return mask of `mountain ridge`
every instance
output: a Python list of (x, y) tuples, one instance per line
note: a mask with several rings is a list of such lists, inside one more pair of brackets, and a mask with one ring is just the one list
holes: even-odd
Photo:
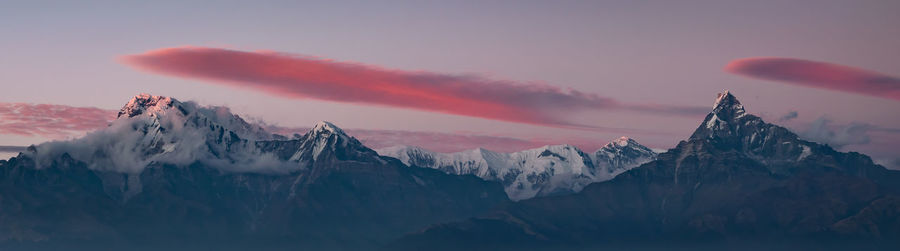
[(461, 175), (474, 175), (487, 180), (498, 181), (505, 185), (507, 194), (514, 200), (521, 200), (541, 196), (565, 194), (577, 192), (590, 183), (608, 180), (625, 171), (655, 158), (657, 153), (627, 137), (622, 137), (608, 143), (592, 154), (588, 154), (571, 145), (551, 145), (510, 153), (499, 153), (480, 148), (453, 153), (439, 153), (413, 146), (398, 146), (376, 149), (379, 154), (396, 158), (410, 166), (438, 169), (450, 174)]
[(393, 158), (382, 157), (331, 123), (321, 122), (300, 138), (288, 140), (259, 130), (225, 108), (207, 107), (162, 96), (138, 95), (121, 109), (119, 118), (108, 127), (75, 140), (51, 142), (34, 146), (8, 161), (0, 161), (0, 218), (0, 249), (9, 250), (109, 249), (184, 250), (208, 249), (225, 250), (282, 250), (289, 247), (311, 250), (357, 250), (379, 245), (402, 234), (436, 222), (473, 216), (508, 200), (500, 185), (473, 177), (448, 175), (436, 170), (407, 167)]
[[(542, 249), (658, 248), (723, 249), (784, 249), (802, 247), (826, 250), (856, 248), (882, 249), (900, 244), (900, 212), (890, 206), (900, 204), (900, 172), (888, 170), (872, 162), (871, 158), (858, 153), (840, 153), (829, 147), (802, 140), (785, 128), (762, 121), (759, 117), (746, 113), (738, 100), (728, 91), (717, 96), (713, 110), (700, 124), (691, 137), (651, 161), (617, 176), (609, 181), (591, 184), (577, 194), (537, 198), (506, 204), (490, 213), (463, 221), (436, 224), (400, 239), (387, 247), (392, 250), (411, 250), (424, 247), (440, 247), (444, 250), (475, 249), (485, 246), (495, 250)], [(481, 237), (490, 232), (493, 238)]]

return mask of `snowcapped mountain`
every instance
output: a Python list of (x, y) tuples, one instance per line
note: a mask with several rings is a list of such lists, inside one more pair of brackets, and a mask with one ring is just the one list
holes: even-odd
[(146, 167), (155, 163), (162, 164), (187, 165), (198, 162), (230, 171), (275, 171), (280, 172), (311, 167), (314, 162), (332, 157), (343, 160), (382, 161), (375, 152), (367, 148), (336, 126), (328, 122), (320, 122), (311, 130), (298, 139), (289, 140), (285, 137), (269, 133), (259, 126), (248, 122), (233, 113), (226, 107), (202, 106), (192, 102), (183, 102), (167, 97), (142, 94), (134, 97), (119, 111), (118, 116), (108, 127), (71, 141), (57, 141), (40, 144), (24, 154), (32, 155), (39, 165), (50, 165), (40, 161), (56, 159), (65, 154), (74, 159), (90, 163), (91, 168), (132, 173), (138, 173)]
[(302, 136), (292, 139), (270, 134), (221, 107), (207, 107), (166, 97), (141, 94), (133, 98), (120, 110), (118, 118), (107, 127), (75, 140), (50, 142), (34, 146), (12, 159), (0, 161), (0, 188), (0, 221), (0, 250), (129, 250), (141, 247), (147, 250), (193, 250), (200, 249), (233, 250), (371, 250), (378, 245), (432, 223), (474, 216), (509, 200), (501, 185), (471, 176), (449, 175), (438, 170), (408, 167), (396, 159), (380, 156), (333, 124), (321, 121)]
[(655, 159), (657, 155), (653, 150), (638, 143), (633, 139), (626, 137), (620, 137), (601, 148), (592, 154), (592, 160), (594, 164), (598, 169), (606, 171), (607, 178), (602, 180), (611, 179), (617, 175), (640, 165), (651, 161)]
[(797, 135), (785, 128), (764, 122), (760, 117), (746, 113), (742, 104), (728, 90), (718, 95), (711, 111), (689, 139), (704, 140), (717, 147), (736, 150), (770, 167), (771, 171), (780, 173), (789, 171), (790, 166), (814, 156), (833, 153), (835, 151), (829, 147), (800, 139)]
[(374, 151), (366, 147), (357, 139), (347, 135), (342, 129), (329, 122), (321, 121), (316, 124), (311, 130), (298, 139), (301, 142), (299, 150), (289, 158), (290, 161), (305, 162), (314, 162), (333, 155), (336, 159), (345, 160), (370, 161), (375, 160), (383, 162)]
[(42, 160), (55, 159), (64, 154), (70, 155), (74, 159), (90, 163), (92, 168), (114, 170), (132, 173), (137, 173), (152, 163), (162, 163), (184, 165), (200, 162), (224, 168), (283, 168), (274, 155), (259, 151), (253, 143), (257, 140), (271, 140), (277, 136), (268, 133), (260, 127), (247, 122), (224, 107), (210, 107), (200, 106), (192, 102), (181, 102), (173, 98), (142, 94), (134, 97), (119, 111), (118, 116), (108, 127), (91, 133), (82, 138), (69, 141), (57, 141), (40, 144), (24, 154), (34, 155), (38, 165), (46, 164)]
[[(122, 107), (118, 113), (117, 120), (126, 119), (143, 118), (158, 123), (162, 120), (176, 120), (171, 122), (182, 122), (186, 126), (190, 126), (198, 128), (203, 127), (211, 127), (210, 130), (218, 131), (220, 129), (226, 130), (245, 139), (255, 140), (272, 139), (275, 135), (269, 133), (259, 126), (247, 122), (239, 116), (232, 114), (229, 108), (218, 106), (201, 106), (193, 102), (181, 102), (173, 98), (161, 96), (155, 96), (147, 94), (139, 94), (131, 99), (126, 105)], [(232, 137), (230, 132), (228, 137)]]
[(456, 153), (438, 153), (412, 146), (399, 146), (377, 149), (379, 154), (396, 158), (411, 166), (432, 168), (456, 175), (474, 175), (484, 179), (502, 182), (510, 198), (514, 200), (528, 199), (533, 197), (577, 192), (590, 183), (608, 180), (627, 170), (655, 159), (656, 153), (633, 140), (626, 137), (622, 137), (606, 145), (590, 156), (574, 146), (566, 145), (553, 145), (511, 153), (499, 153), (480, 148)]

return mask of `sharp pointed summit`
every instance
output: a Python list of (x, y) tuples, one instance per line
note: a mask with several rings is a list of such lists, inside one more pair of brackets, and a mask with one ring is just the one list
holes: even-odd
[(747, 113), (742, 105), (734, 95), (727, 91), (718, 95), (713, 110), (699, 126), (692, 135), (689, 142), (684, 142), (699, 147), (704, 145), (711, 146), (717, 151), (728, 151), (735, 150), (741, 153), (759, 159), (767, 164), (773, 172), (787, 172), (790, 166), (809, 157), (818, 153), (833, 152), (830, 148), (800, 139), (797, 135), (786, 128), (765, 122), (760, 117)]
[(726, 139), (731, 138), (737, 134), (736, 130), (741, 130), (746, 126), (754, 124), (765, 124), (759, 117), (747, 114), (741, 102), (732, 94), (728, 91), (718, 94), (712, 110), (691, 136), (692, 139), (696, 138), (698, 139), (703, 138), (714, 139), (712, 138)]
[(346, 134), (343, 130), (332, 123), (327, 121), (321, 121), (317, 123), (316, 124), (311, 131), (316, 134), (326, 133), (333, 134), (339, 134), (346, 135)]
[(721, 120), (727, 120), (739, 118), (745, 115), (746, 113), (743, 106), (739, 100), (727, 90), (725, 92), (717, 95), (716, 101), (713, 107), (713, 113), (717, 115)]
[(300, 150), (292, 156), (289, 160), (309, 163), (319, 161), (326, 160), (333, 157), (337, 160), (367, 160), (380, 159), (375, 151), (368, 148), (355, 138), (348, 135), (340, 128), (332, 123), (325, 121), (321, 121), (312, 126), (314, 127), (299, 139), (301, 143)]

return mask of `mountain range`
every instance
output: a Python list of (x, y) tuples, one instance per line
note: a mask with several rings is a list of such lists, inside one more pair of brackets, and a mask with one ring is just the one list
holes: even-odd
[(608, 180), (625, 171), (656, 158), (657, 153), (627, 137), (622, 137), (609, 143), (592, 154), (587, 154), (574, 146), (566, 145), (553, 145), (511, 153), (500, 153), (480, 148), (456, 153), (437, 153), (413, 146), (399, 146), (377, 149), (379, 154), (396, 158), (409, 166), (432, 168), (456, 175), (474, 175), (490, 181), (497, 181), (503, 184), (507, 193), (512, 200), (521, 200), (541, 196), (575, 193), (591, 183)]
[(863, 154), (838, 152), (827, 146), (803, 140), (785, 128), (765, 122), (758, 117), (746, 112), (742, 104), (729, 91), (718, 95), (713, 109), (690, 137), (654, 160), (625, 172), (608, 181), (589, 185), (577, 194), (537, 198), (505, 204), (490, 213), (464, 221), (436, 224), (393, 243), (388, 250), (411, 250), (425, 248), (431, 250), (612, 249), (692, 249), (726, 250), (793, 249), (835, 250), (856, 249), (871, 250), (892, 249), (900, 245), (900, 172), (886, 169)]
[(800, 139), (797, 135), (747, 112), (735, 96), (728, 92), (718, 95), (712, 110), (689, 138), (659, 155), (629, 138), (617, 139), (590, 155), (570, 145), (554, 145), (507, 154), (478, 149), (454, 153), (437, 153), (408, 145), (372, 150), (332, 123), (320, 122), (302, 136), (291, 138), (272, 134), (221, 107), (209, 107), (165, 97), (141, 94), (130, 100), (108, 127), (74, 140), (49, 142), (33, 146), (13, 158), (0, 162), (0, 250), (160, 250), (279, 250), (290, 249), (313, 250), (485, 250), (686, 248), (691, 249), (881, 249), (900, 246), (900, 171), (887, 170), (863, 154), (838, 152), (828, 146)]
[(448, 175), (436, 170), (408, 167), (396, 159), (380, 156), (331, 123), (321, 122), (299, 138), (290, 140), (267, 133), (220, 107), (206, 107), (161, 96), (138, 95), (122, 108), (117, 119), (107, 128), (72, 141), (49, 142), (35, 146), (7, 161), (0, 162), (0, 250), (72, 250), (147, 249), (283, 250), (287, 247), (311, 250), (356, 250), (379, 245), (432, 223), (474, 216), (508, 200), (500, 185), (470, 176)]

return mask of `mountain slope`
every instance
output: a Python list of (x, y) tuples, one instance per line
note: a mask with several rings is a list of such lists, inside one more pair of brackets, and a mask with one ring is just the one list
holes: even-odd
[(574, 146), (566, 145), (553, 145), (511, 153), (498, 153), (483, 149), (477, 149), (454, 153), (436, 153), (417, 147), (401, 146), (378, 149), (379, 154), (396, 158), (411, 166), (432, 168), (456, 175), (474, 175), (488, 180), (501, 182), (510, 198), (514, 200), (520, 200), (534, 197), (578, 192), (590, 183), (608, 180), (618, 174), (655, 158), (656, 153), (631, 139), (623, 137), (608, 144), (590, 156)]
[[(899, 215), (893, 206), (898, 204), (898, 172), (873, 164), (869, 157), (856, 153), (840, 153), (826, 146), (802, 140), (785, 128), (770, 124), (746, 112), (734, 96), (727, 92), (718, 97), (713, 110), (688, 140), (659, 155), (658, 159), (628, 171), (607, 182), (596, 183), (573, 195), (532, 199), (510, 204), (485, 216), (460, 222), (436, 225), (397, 241), (390, 248), (394, 250), (408, 250), (425, 247), (443, 247), (448, 250), (489, 248), (493, 249), (546, 248), (551, 250), (585, 248), (661, 248), (720, 249), (781, 249), (798, 248), (811, 249), (884, 248), (900, 244)], [(480, 237), (485, 233), (491, 233), (491, 238)]]
[[(252, 250), (350, 250), (369, 249), (401, 235), (432, 223), (470, 217), (508, 200), (500, 185), (473, 177), (448, 175), (436, 170), (407, 167), (395, 159), (381, 157), (331, 123), (321, 122), (301, 138), (288, 140), (261, 131), (226, 110), (209, 108), (158, 96), (140, 95), (123, 108), (118, 119), (108, 128), (69, 142), (52, 142), (33, 147), (27, 152), (0, 164), (0, 250), (179, 249)], [(114, 155), (126, 151), (133, 155)]]

